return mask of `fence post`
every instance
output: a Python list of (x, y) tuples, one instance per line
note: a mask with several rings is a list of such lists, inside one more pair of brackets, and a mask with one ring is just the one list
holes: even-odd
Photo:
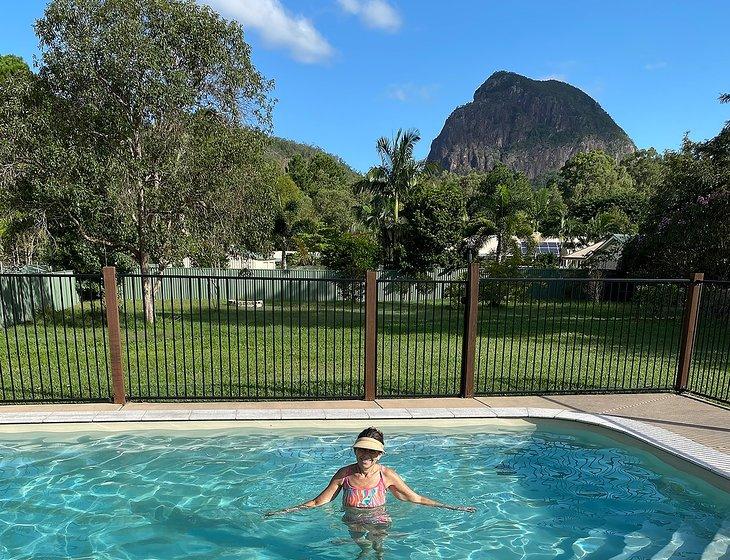
[(692, 273), (690, 276), (690, 283), (688, 286), (681, 337), (680, 352), (675, 386), (675, 390), (679, 392), (686, 390), (694, 345), (701, 291), (701, 284), (699, 284), (704, 278), (704, 273)]
[(474, 395), (474, 371), (476, 336), (476, 325), (478, 309), (479, 283), (479, 266), (477, 262), (473, 262), (469, 264), (466, 290), (464, 324), (464, 331), (462, 343), (461, 384), (460, 396), (463, 398), (472, 398)]
[(107, 324), (109, 351), (111, 367), (114, 397), (114, 403), (124, 405), (126, 402), (126, 397), (122, 365), (122, 361), (121, 338), (116, 283), (116, 269), (112, 266), (106, 266), (102, 268), (104, 286)]
[(376, 271), (367, 271), (365, 282), (365, 377), (365, 400), (370, 401), (375, 400), (376, 394), (376, 328), (377, 306), (377, 292)]

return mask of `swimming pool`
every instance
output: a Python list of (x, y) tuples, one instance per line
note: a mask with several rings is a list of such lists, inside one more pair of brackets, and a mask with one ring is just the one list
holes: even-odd
[[(30, 432), (21, 438), (0, 434), (0, 558), (203, 558), (207, 560), (237, 558), (357, 558), (362, 546), (353, 540), (343, 519), (338, 500), (322, 508), (265, 520), (261, 513), (313, 498), (326, 484), (336, 468), (351, 461), (350, 445), (358, 429), (328, 429), (330, 433), (274, 430), (226, 429), (169, 433), (152, 431), (57, 435)], [(491, 427), (442, 429), (385, 428), (388, 453), (383, 463), (396, 469), (415, 490), (445, 502), (478, 506), (477, 514), (468, 514), (405, 504), (389, 497), (388, 510), (394, 522), (367, 537), (383, 549), (384, 558), (614, 558), (698, 559), (730, 557), (730, 495), (709, 483), (666, 464), (651, 453), (588, 430), (552, 423), (501, 425), (495, 422)]]

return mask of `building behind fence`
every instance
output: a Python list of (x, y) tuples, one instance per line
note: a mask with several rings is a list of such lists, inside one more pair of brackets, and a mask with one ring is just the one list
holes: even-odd
[(3, 402), (246, 399), (318, 399), (581, 393), (684, 391), (730, 404), (730, 282), (706, 281), (700, 274), (688, 279), (609, 279), (550, 277), (480, 278), (476, 264), (470, 268), (411, 280), (391, 273), (368, 273), (367, 279), (341, 278), (331, 271), (254, 271), (171, 269), (149, 279), (159, 283), (154, 300), (154, 315), (145, 318), (141, 274), (84, 275), (69, 273), (0, 275), (0, 398)]

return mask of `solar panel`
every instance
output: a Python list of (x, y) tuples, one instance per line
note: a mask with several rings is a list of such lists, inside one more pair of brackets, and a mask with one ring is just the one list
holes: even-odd
[[(556, 241), (540, 241), (536, 246), (534, 251), (538, 254), (553, 254), (559, 257), (560, 253), (560, 243)], [(523, 254), (526, 254), (528, 249), (528, 243), (524, 241), (520, 241), (520, 247)]]

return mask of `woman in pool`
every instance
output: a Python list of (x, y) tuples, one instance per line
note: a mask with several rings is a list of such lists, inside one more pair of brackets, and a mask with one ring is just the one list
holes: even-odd
[(383, 507), (386, 501), (386, 494), (388, 490), (399, 500), (429, 506), (461, 511), (474, 512), (477, 508), (466, 506), (456, 506), (443, 504), (425, 496), (420, 495), (411, 489), (393, 469), (383, 466), (379, 462), (384, 453), (384, 440), (382, 432), (376, 428), (371, 427), (364, 430), (359, 434), (353, 446), (356, 462), (341, 468), (336, 472), (325, 489), (315, 498), (296, 506), (266, 513), (267, 517), (320, 506), (329, 503), (342, 490), (346, 522), (388, 523), (390, 520)]

